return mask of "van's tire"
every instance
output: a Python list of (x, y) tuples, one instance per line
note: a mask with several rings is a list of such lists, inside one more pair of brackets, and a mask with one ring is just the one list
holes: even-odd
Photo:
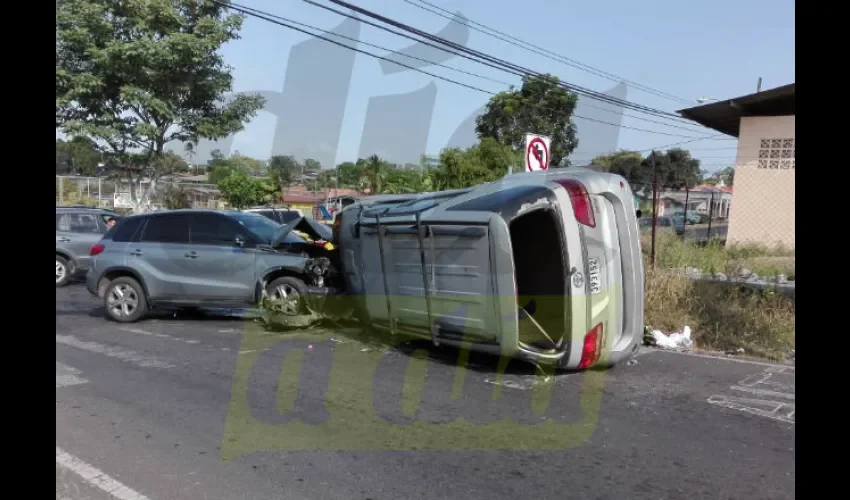
[(297, 315), (306, 313), (307, 311), (305, 299), (308, 292), (306, 283), (298, 278), (286, 276), (275, 279), (266, 286), (266, 291), (269, 300), (273, 302), (281, 300), (283, 294), (287, 297), (283, 312), (290, 315)]
[(57, 288), (66, 286), (70, 281), (73, 271), (73, 267), (67, 259), (57, 254), (56, 257), (56, 286)]
[(105, 313), (108, 319), (121, 323), (130, 323), (135, 322), (142, 318), (148, 311), (148, 303), (144, 289), (136, 279), (126, 276), (122, 276), (111, 281), (107, 286), (104, 295), (104, 299)]

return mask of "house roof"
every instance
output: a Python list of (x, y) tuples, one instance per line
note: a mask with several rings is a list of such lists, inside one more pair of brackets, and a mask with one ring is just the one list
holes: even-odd
[(738, 137), (740, 132), (740, 121), (742, 117), (759, 116), (778, 116), (795, 115), (795, 83), (747, 95), (690, 108), (679, 110), (679, 114), (704, 126), (725, 134)]
[(282, 192), (283, 201), (287, 203), (323, 203), (329, 198), (344, 198), (346, 197), (357, 198), (363, 195), (355, 190), (343, 188), (318, 191), (311, 191), (302, 185), (294, 185)]

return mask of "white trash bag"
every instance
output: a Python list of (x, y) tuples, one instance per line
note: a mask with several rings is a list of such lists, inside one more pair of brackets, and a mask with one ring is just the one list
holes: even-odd
[(655, 341), (655, 345), (662, 348), (675, 349), (689, 348), (693, 346), (693, 342), (691, 339), (691, 330), (689, 326), (684, 326), (682, 332), (678, 332), (667, 335), (659, 330), (653, 330), (652, 334)]

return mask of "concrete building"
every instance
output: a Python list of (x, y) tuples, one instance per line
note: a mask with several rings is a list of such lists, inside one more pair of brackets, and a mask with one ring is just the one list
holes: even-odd
[(730, 205), (727, 243), (755, 243), (795, 247), (795, 83), (781, 87), (678, 111), (681, 115), (716, 131), (738, 138), (738, 146), (734, 182), (734, 203)]

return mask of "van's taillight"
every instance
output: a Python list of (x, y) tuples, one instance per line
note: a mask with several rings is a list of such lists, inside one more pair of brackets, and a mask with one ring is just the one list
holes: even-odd
[(583, 369), (593, 366), (599, 359), (602, 351), (603, 325), (601, 323), (597, 325), (587, 333), (584, 339), (582, 354), (578, 368)]
[(574, 179), (561, 179), (554, 181), (566, 189), (570, 199), (577, 221), (582, 224), (591, 227), (595, 227), (595, 218), (590, 198), (585, 186), (580, 182)]
[(94, 245), (93, 245), (90, 250), (90, 256), (95, 256), (103, 252), (105, 248), (104, 244), (98, 243)]

